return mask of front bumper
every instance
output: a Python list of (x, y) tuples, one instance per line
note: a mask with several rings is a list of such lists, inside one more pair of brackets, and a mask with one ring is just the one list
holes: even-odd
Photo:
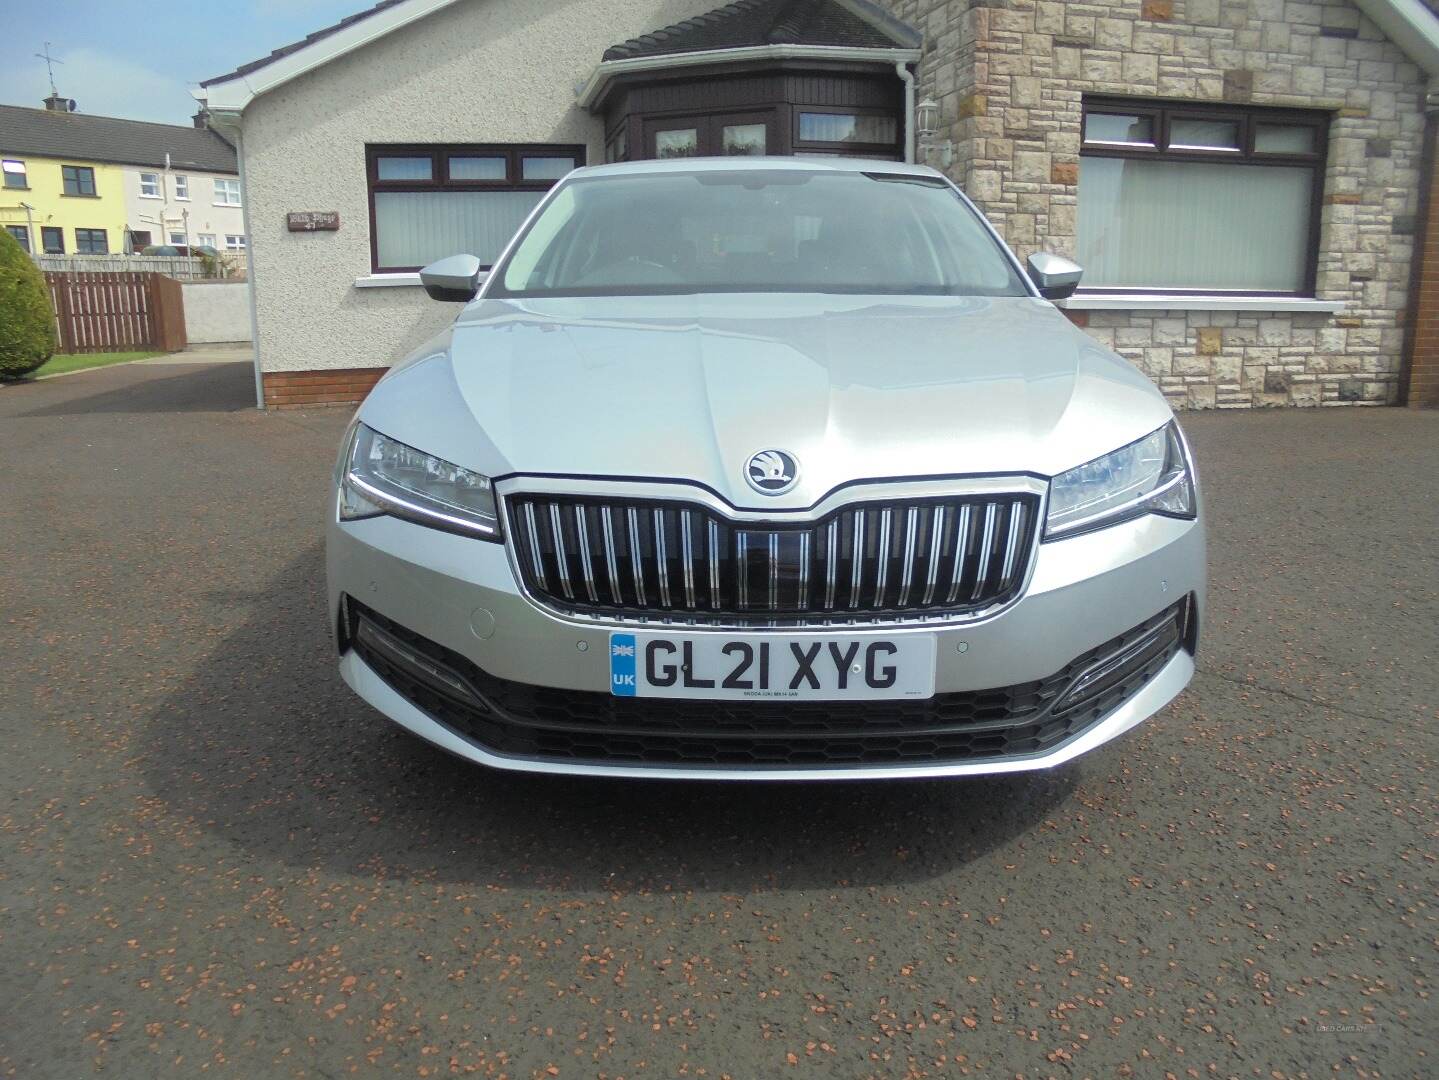
[[(1098, 703), (1104, 710), (1060, 726), (1051, 723), (978, 754), (963, 750), (970, 742), (936, 740), (930, 749), (776, 759), (769, 755), (662, 752), (611, 755), (604, 743), (569, 742), (563, 755), (543, 749), (555, 743), (528, 743), (492, 736), (494, 726), (463, 723), (390, 672), (388, 679), (350, 644), (341, 597), (352, 597), (382, 621), (434, 645), (494, 684), (575, 692), (589, 702), (609, 693), (608, 623), (570, 618), (543, 609), (521, 594), (504, 547), (385, 518), (329, 525), (328, 554), (330, 614), (342, 648), (341, 675), (360, 696), (404, 727), (459, 756), (491, 766), (520, 771), (659, 778), (824, 779), (980, 775), (1057, 766), (1117, 736), (1163, 707), (1189, 682), (1204, 600), (1205, 558), (1202, 523), (1152, 516), (1040, 547), (1025, 595), (1014, 605), (982, 621), (942, 626), (841, 627), (845, 636), (933, 633), (937, 643), (936, 700), (957, 701), (999, 688), (1007, 693), (1050, 684), (1098, 646), (1120, 640), (1172, 608), (1183, 612), (1182, 642), (1158, 656), (1132, 685)], [(726, 632), (686, 627), (685, 633)], [(512, 719), (497, 707), (500, 722)]]

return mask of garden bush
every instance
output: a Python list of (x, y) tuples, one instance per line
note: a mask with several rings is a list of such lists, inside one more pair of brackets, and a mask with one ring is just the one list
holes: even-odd
[(0, 379), (16, 379), (38, 368), (54, 353), (56, 346), (54, 316), (43, 274), (8, 230), (0, 230)]

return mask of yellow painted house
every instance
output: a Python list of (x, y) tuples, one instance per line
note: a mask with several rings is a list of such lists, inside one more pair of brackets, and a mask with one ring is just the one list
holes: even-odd
[(72, 253), (111, 253), (125, 250), (126, 208), (122, 167), (80, 158), (51, 159), (28, 154), (0, 145), (4, 184), (0, 189), (0, 222), (27, 250)]
[[(43, 109), (0, 104), (0, 224), (33, 254), (114, 254), (137, 250), (151, 243), (218, 243), (237, 239), (243, 250), (243, 228), (229, 222), (240, 219), (238, 178), (233, 147), (207, 128), (157, 124), (71, 112), (67, 100), (52, 95)], [(171, 218), (196, 224), (197, 235), (171, 239)], [(206, 241), (198, 232), (210, 228), (217, 236)]]

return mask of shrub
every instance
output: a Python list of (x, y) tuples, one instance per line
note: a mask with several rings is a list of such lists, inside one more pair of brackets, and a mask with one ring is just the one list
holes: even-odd
[(54, 353), (56, 346), (54, 316), (43, 274), (8, 231), (0, 229), (0, 379), (16, 379), (38, 368)]

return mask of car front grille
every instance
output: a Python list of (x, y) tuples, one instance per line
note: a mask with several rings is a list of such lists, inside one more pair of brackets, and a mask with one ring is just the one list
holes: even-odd
[(700, 504), (665, 500), (619, 500), (570, 495), (516, 494), (506, 498), (511, 539), (526, 589), (541, 601), (564, 612), (613, 618), (765, 625), (860, 622), (907, 616), (955, 616), (985, 611), (1013, 599), (1022, 587), (1033, 551), (1040, 501), (1032, 492), (856, 503), (817, 521), (752, 523), (725, 517)]
[(398, 693), (449, 729), (493, 753), (530, 759), (573, 763), (710, 768), (755, 766), (794, 768), (947, 763), (1034, 755), (1052, 749), (1084, 732), (1125, 702), (1160, 671), (1187, 642), (1190, 601), (1186, 600), (1081, 656), (1048, 678), (1006, 687), (936, 695), (921, 701), (901, 699), (860, 702), (800, 702), (689, 700), (617, 697), (607, 693), (540, 687), (494, 677), (461, 656), (346, 597), (346, 641)]

